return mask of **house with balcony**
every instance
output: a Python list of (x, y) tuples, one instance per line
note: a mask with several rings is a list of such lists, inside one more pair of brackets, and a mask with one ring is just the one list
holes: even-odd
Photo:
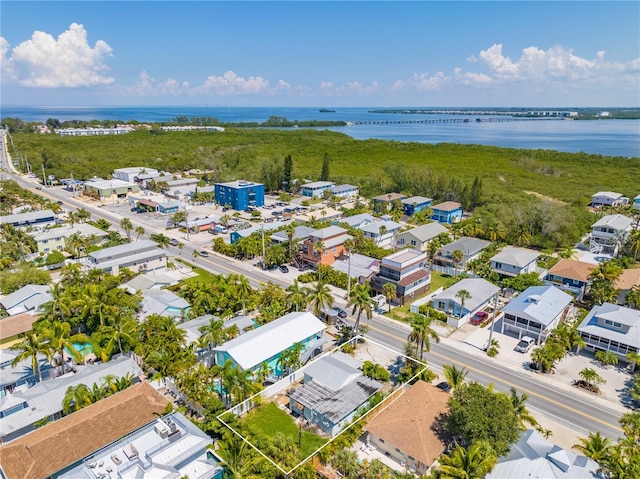
[(29, 234), (34, 238), (39, 252), (44, 254), (48, 254), (54, 251), (63, 251), (66, 247), (66, 243), (69, 238), (74, 235), (90, 240), (90, 245), (95, 245), (99, 244), (108, 236), (107, 232), (103, 230), (86, 223), (76, 223), (71, 226), (66, 226), (54, 228), (50, 228), (40, 232), (34, 232)]
[(316, 198), (317, 197), (323, 197), (325, 191), (330, 191), (330, 189), (336, 186), (334, 182), (328, 181), (318, 181), (307, 183), (302, 185), (301, 190), (301, 194), (306, 197)]
[(620, 248), (625, 242), (631, 232), (633, 222), (629, 217), (619, 214), (604, 216), (592, 225), (592, 229), (590, 237), (590, 252), (596, 254), (603, 254), (617, 257)]
[(247, 209), (249, 206), (256, 207), (264, 206), (264, 185), (260, 183), (256, 183), (244, 180), (231, 181), (233, 182), (219, 183), (215, 183), (215, 201), (220, 205), (227, 205), (236, 210), (241, 211)]
[(432, 222), (398, 233), (396, 239), (396, 248), (402, 248), (409, 247), (421, 251), (427, 251), (428, 243), (443, 233), (448, 234), (448, 229), (437, 222)]
[(621, 361), (627, 361), (626, 355), (632, 352), (640, 353), (640, 311), (606, 302), (601, 305), (593, 307), (577, 328), (582, 338), (587, 344), (585, 349), (592, 351), (613, 351)]
[(320, 358), (306, 367), (302, 385), (288, 392), (289, 404), (291, 411), (304, 418), (311, 424), (318, 426), (324, 433), (335, 436), (353, 419), (359, 408), (366, 404), (373, 395), (382, 388), (382, 384), (374, 380), (364, 376), (360, 369), (362, 365), (360, 361), (348, 355), (338, 351), (333, 354)]
[(527, 336), (534, 338), (537, 344), (544, 342), (555, 328), (561, 323), (571, 307), (572, 296), (553, 286), (533, 286), (528, 288), (511, 301), (502, 309), (503, 317), (501, 330), (503, 334), (505, 330), (517, 333), (519, 338)]
[[(459, 327), (466, 323), (475, 313), (490, 305), (495, 300), (500, 291), (499, 287), (481, 278), (464, 278), (435, 296), (432, 301), (432, 307), (447, 314), (448, 316), (447, 324), (454, 327)], [(469, 296), (465, 300), (458, 296), (461, 290), (465, 290)]]
[[(433, 265), (448, 268), (464, 268), (469, 261), (479, 258), (481, 254), (491, 243), (488, 241), (470, 237), (462, 237), (452, 242), (442, 246), (436, 253), (433, 258)], [(456, 261), (453, 254), (456, 250), (462, 252), (462, 260)]]
[(430, 207), (432, 203), (433, 199), (420, 196), (415, 196), (407, 198), (401, 200), (402, 202), (405, 215), (410, 216), (423, 210)]
[(167, 254), (163, 249), (159, 248), (156, 242), (149, 240), (140, 240), (134, 242), (99, 250), (89, 253), (86, 263), (86, 266), (91, 269), (96, 268), (117, 276), (122, 268), (128, 268), (134, 272), (161, 271), (165, 270), (167, 259)]
[(537, 260), (541, 253), (536, 251), (524, 248), (507, 246), (490, 259), (490, 266), (492, 270), (502, 276), (513, 277), (522, 274), (536, 272), (537, 264)]
[(592, 201), (591, 206), (595, 208), (606, 207), (616, 207), (625, 205), (629, 203), (629, 199), (620, 193), (608, 191), (601, 191), (592, 195)]
[(372, 208), (375, 212), (384, 213), (390, 210), (394, 202), (404, 200), (407, 196), (400, 193), (391, 192), (372, 198), (371, 203)]
[(298, 262), (310, 265), (315, 268), (319, 264), (330, 266), (334, 263), (337, 258), (345, 255), (346, 251), (344, 247), (344, 242), (352, 237), (348, 235), (346, 230), (338, 226), (330, 226), (311, 233), (303, 243)]
[(572, 294), (579, 300), (587, 293), (590, 281), (590, 276), (594, 269), (596, 269), (598, 265), (565, 258), (561, 260), (548, 270), (545, 276), (544, 280), (548, 285), (552, 285), (560, 289), (568, 292)]
[(323, 333), (328, 326), (310, 312), (293, 312), (288, 314), (222, 344), (214, 349), (215, 364), (224, 365), (227, 360), (231, 360), (236, 367), (243, 371), (255, 371), (262, 363), (266, 362), (278, 377), (284, 373), (279, 362), (280, 356), (299, 342), (302, 347), (300, 361), (303, 364), (316, 355), (322, 353), (323, 346), (328, 340)]
[(43, 228), (51, 226), (55, 224), (56, 216), (52, 210), (39, 210), (41, 211), (36, 211), (20, 213), (2, 216), (0, 216), (0, 226), (7, 224), (9, 224), (17, 228)]
[(335, 186), (328, 188), (331, 195), (342, 199), (351, 198), (357, 198), (359, 195), (359, 188), (356, 186), (348, 184), (344, 184), (342, 185)]
[(339, 226), (342, 226), (343, 224), (348, 227), (361, 229), (362, 227), (375, 221), (376, 221), (376, 217), (368, 213), (363, 213), (355, 215), (338, 219), (333, 221), (332, 224)]
[(447, 202), (440, 203), (431, 207), (433, 212), (431, 219), (440, 223), (451, 224), (459, 222), (462, 218), (463, 214), (463, 209), (461, 203), (453, 201), (445, 201)]
[(411, 302), (414, 298), (422, 295), (428, 291), (431, 279), (430, 273), (427, 267), (427, 254), (414, 249), (404, 249), (382, 258), (379, 271), (371, 280), (371, 288), (377, 294), (384, 294), (384, 285), (388, 283), (395, 285), (396, 289), (396, 297), (394, 301), (403, 306), (407, 301)]
[(359, 228), (364, 232), (364, 237), (372, 240), (376, 246), (384, 248), (391, 247), (395, 242), (395, 237), (402, 227), (402, 225), (390, 219), (385, 220), (377, 220)]
[[(317, 231), (316, 229), (303, 225), (299, 225), (294, 227), (294, 233), (291, 239), (293, 242), (297, 242), (306, 240), (309, 236)], [(271, 244), (281, 244), (289, 241), (289, 237), (286, 230), (281, 230), (277, 232), (270, 235)]]

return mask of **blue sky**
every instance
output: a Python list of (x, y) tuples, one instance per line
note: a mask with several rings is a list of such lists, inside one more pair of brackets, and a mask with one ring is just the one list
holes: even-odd
[(3, 0), (0, 5), (1, 23), (0, 52), (2, 56), (2, 105), (149, 105), (284, 106), (640, 106), (640, 2), (473, 1), (351, 2), (293, 1), (289, 2), (209, 1), (53, 1), (43, 2)]

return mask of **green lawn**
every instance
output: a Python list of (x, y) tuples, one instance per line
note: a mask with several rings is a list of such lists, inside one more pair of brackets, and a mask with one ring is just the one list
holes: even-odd
[[(294, 438), (297, 444), (299, 430), (291, 416), (281, 409), (274, 403), (269, 403), (263, 407), (250, 412), (245, 420), (250, 429), (256, 433), (270, 437), (274, 436), (278, 432)], [(328, 440), (312, 432), (305, 431), (302, 436), (301, 459), (305, 458), (325, 444)]]
[(183, 280), (188, 283), (198, 282), (209, 283), (213, 283), (214, 274), (200, 268), (196, 267), (194, 269), (194, 264), (187, 261), (183, 259), (179, 259), (175, 260), (183, 264), (192, 268), (192, 271), (198, 275)]
[[(455, 277), (437, 272), (431, 271), (431, 277), (430, 290), (425, 295), (432, 292), (440, 287), (446, 289), (457, 281)], [(410, 303), (408, 303), (403, 306), (393, 307), (390, 314), (388, 312), (384, 314), (393, 319), (404, 321), (406, 321), (405, 316), (409, 314), (410, 310)], [(420, 298), (415, 298), (416, 300)]]

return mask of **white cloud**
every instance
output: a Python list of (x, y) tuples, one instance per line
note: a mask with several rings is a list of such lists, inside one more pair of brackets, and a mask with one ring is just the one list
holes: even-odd
[(99, 39), (92, 48), (87, 41), (87, 33), (83, 26), (73, 22), (68, 30), (59, 35), (57, 39), (51, 35), (40, 31), (35, 31), (30, 39), (21, 43), (11, 50), (5, 39), (1, 42), (2, 54), (2, 69), (3, 79), (16, 82), (21, 86), (38, 88), (85, 87), (110, 84), (114, 82), (113, 78), (103, 75), (107, 68), (104, 62), (104, 58), (112, 56), (112, 48), (105, 42)]
[(371, 95), (380, 90), (380, 85), (378, 82), (374, 81), (367, 85), (357, 81), (348, 82), (342, 85), (337, 85), (332, 82), (324, 81), (320, 83), (320, 93), (329, 96), (342, 96), (344, 95), (367, 96)]
[(408, 82), (418, 91), (437, 91), (442, 89), (442, 87), (450, 82), (451, 78), (447, 76), (442, 72), (438, 72), (434, 75), (430, 76), (426, 73), (422, 73), (420, 74), (414, 73)]
[(189, 93), (194, 94), (213, 94), (223, 96), (228, 96), (250, 94), (254, 95), (262, 93), (269, 93), (269, 82), (260, 76), (252, 76), (246, 79), (237, 75), (232, 71), (227, 71), (223, 76), (210, 76), (200, 85), (190, 90)]

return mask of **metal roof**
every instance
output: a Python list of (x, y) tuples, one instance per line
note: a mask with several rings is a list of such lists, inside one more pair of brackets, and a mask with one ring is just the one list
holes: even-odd
[(519, 267), (521, 268), (528, 265), (537, 259), (540, 255), (540, 253), (536, 251), (524, 248), (514, 247), (509, 246), (504, 248), (490, 259), (490, 261), (502, 263), (508, 265)]
[(633, 221), (629, 218), (625, 216), (620, 214), (614, 215), (608, 215), (603, 217), (591, 226), (593, 227), (607, 227), (618, 230), (627, 230), (631, 225)]
[(553, 286), (533, 286), (528, 288), (514, 299), (509, 302), (503, 309), (503, 313), (509, 313), (519, 317), (535, 321), (545, 326), (549, 325), (572, 301), (572, 296), (564, 292)]
[(421, 242), (429, 241), (437, 236), (442, 233), (448, 233), (449, 230), (436, 221), (431, 223), (425, 224), (400, 233), (399, 236), (412, 236)]
[(12, 215), (0, 216), (0, 224), (18, 224), (29, 221), (33, 221), (41, 219), (50, 219), (53, 221), (55, 215), (52, 210), (43, 210), (41, 211), (34, 211), (25, 213), (21, 213)]
[[(43, 304), (52, 300), (52, 296), (50, 292), (50, 287), (47, 285), (28, 284), (14, 292), (5, 296), (4, 298), (0, 299), (0, 304), (8, 311), (20, 306), (25, 311), (36, 309)], [(11, 314), (17, 314), (18, 310), (10, 313)]]
[(89, 256), (99, 261), (104, 259), (121, 257), (125, 255), (130, 255), (151, 249), (158, 248), (158, 243), (151, 240), (140, 240), (137, 241), (95, 251), (90, 253)]
[(305, 377), (305, 381), (312, 380), (317, 384), (335, 391), (339, 391), (362, 374), (358, 368), (346, 362), (338, 353), (332, 355), (323, 357), (311, 363), (304, 371)]
[[(625, 344), (636, 348), (640, 348), (640, 311), (604, 302), (601, 306), (595, 306), (587, 315), (578, 327), (578, 331)], [(598, 323), (598, 319), (605, 320), (609, 320), (627, 326), (629, 330), (615, 329), (613, 327)]]
[(465, 308), (472, 311), (484, 304), (491, 298), (498, 293), (499, 287), (481, 278), (466, 278), (461, 280), (434, 297), (434, 302), (441, 300), (450, 300), (460, 305), (460, 299), (455, 295), (461, 290), (467, 290), (472, 296), (465, 301)]

